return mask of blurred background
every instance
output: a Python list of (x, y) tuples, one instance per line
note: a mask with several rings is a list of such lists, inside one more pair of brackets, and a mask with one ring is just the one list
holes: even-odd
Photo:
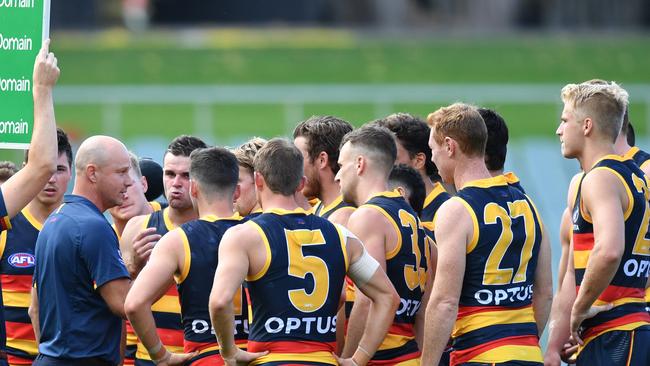
[[(562, 159), (555, 133), (561, 110), (559, 91), (564, 84), (595, 78), (618, 81), (631, 93), (630, 116), (641, 148), (650, 148), (646, 137), (650, 124), (650, 1), (636, 0), (353, 0), (52, 0), (52, 48), (58, 56), (62, 74), (56, 92), (57, 122), (70, 134), (76, 144), (91, 134), (108, 134), (122, 139), (132, 151), (160, 162), (168, 141), (178, 134), (195, 134), (214, 144), (234, 146), (253, 136), (289, 136), (295, 124), (314, 114), (333, 114), (358, 125), (394, 112), (409, 112), (423, 117), (440, 107), (459, 100), (493, 108), (509, 123), (511, 138), (507, 167), (516, 172), (541, 211), (553, 238), (555, 260), (559, 255), (558, 226), (570, 177), (579, 169), (576, 162)], [(19, 152), (2, 152), (3, 156), (18, 162), (23, 157)]]

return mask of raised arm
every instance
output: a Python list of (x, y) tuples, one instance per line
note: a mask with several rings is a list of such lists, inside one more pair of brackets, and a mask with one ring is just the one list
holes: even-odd
[(46, 40), (38, 54), (35, 61), (33, 76), (34, 123), (27, 164), (18, 172), (2, 185), (2, 193), (5, 203), (7, 214), (10, 218), (14, 216), (34, 198), (44, 187), (51, 176), (56, 172), (57, 150), (57, 136), (53, 102), (53, 89), (58, 79), (60, 72), (57, 64), (57, 60), (53, 53), (49, 52), (49, 40)]

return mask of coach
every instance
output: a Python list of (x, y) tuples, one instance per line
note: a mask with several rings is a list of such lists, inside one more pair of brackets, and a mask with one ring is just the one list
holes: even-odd
[(69, 365), (99, 366), (119, 364), (124, 299), (130, 285), (129, 275), (122, 261), (116, 235), (103, 215), (105, 210), (121, 203), (126, 190), (133, 182), (129, 175), (130, 163), (128, 152), (124, 145), (117, 140), (106, 136), (93, 136), (84, 141), (79, 148), (75, 161), (76, 177), (73, 193), (65, 197), (64, 204), (47, 219), (36, 243), (36, 263), (31, 308), (36, 338), (40, 337), (39, 354), (34, 364), (38, 366)]

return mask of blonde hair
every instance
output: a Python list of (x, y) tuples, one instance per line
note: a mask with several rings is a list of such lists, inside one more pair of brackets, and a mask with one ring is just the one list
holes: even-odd
[(604, 82), (598, 79), (594, 79), (580, 84), (568, 84), (562, 89), (561, 94), (562, 100), (565, 104), (573, 107), (578, 118), (580, 119), (591, 118), (597, 130), (614, 141), (620, 133), (624, 115), (628, 105), (628, 93), (615, 82)]
[(254, 169), (254, 164), (253, 164), (255, 156), (260, 149), (267, 143), (267, 140), (259, 137), (254, 137), (249, 140), (233, 150), (233, 152), (237, 159), (239, 165), (250, 170), (251, 174)]
[(445, 137), (449, 137), (455, 140), (458, 144), (461, 151), (468, 156), (483, 156), (485, 153), (485, 148), (487, 140), (487, 128), (481, 116), (476, 107), (463, 103), (455, 103), (449, 106), (440, 108), (428, 116), (427, 120), (432, 129), (433, 138), (439, 145), (444, 142)]

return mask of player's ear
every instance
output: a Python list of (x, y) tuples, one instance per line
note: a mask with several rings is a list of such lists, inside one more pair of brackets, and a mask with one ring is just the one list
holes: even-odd
[(235, 187), (235, 189), (233, 195), (233, 202), (234, 202), (238, 199), (239, 199), (241, 192), (241, 188), (240, 184), (237, 184)]
[(583, 134), (586, 136), (590, 134), (593, 130), (594, 129), (594, 125), (593, 120), (589, 117), (588, 117), (584, 119), (582, 125), (583, 130)]
[(450, 157), (454, 155), (456, 151), (456, 147), (457, 147), (455, 140), (447, 136), (444, 140), (445, 150), (448, 156)]
[(414, 158), (415, 163), (414, 166), (416, 170), (418, 170), (423, 169), (426, 163), (426, 156), (424, 153), (420, 152), (421, 153), (417, 153)]
[(355, 166), (357, 175), (361, 175), (365, 170), (366, 164), (367, 163), (365, 159), (362, 155), (358, 155), (355, 159)]
[(319, 169), (324, 169), (328, 167), (329, 163), (329, 157), (326, 151), (321, 151), (318, 156), (317, 158), (318, 166)]
[(198, 194), (198, 183), (194, 180), (191, 179), (190, 182), (189, 192), (191, 197), (193, 198), (197, 198)]
[(146, 193), (148, 189), (148, 185), (147, 178), (144, 176), (143, 175), (140, 179), (140, 183), (141, 183), (143, 188), (143, 192), (145, 192)]
[(264, 178), (263, 177), (258, 171), (254, 172), (254, 183), (257, 191), (260, 191), (262, 187), (264, 182)]
[(97, 172), (97, 166), (93, 164), (88, 164), (85, 168), (85, 174), (88, 180), (93, 183), (97, 183), (98, 179)]
[(398, 186), (395, 188), (398, 192), (403, 198), (408, 199), (406, 195), (406, 193), (405, 189), (401, 186)]
[(306, 176), (303, 175), (300, 180), (300, 181), (296, 190), (296, 192), (302, 192), (303, 189), (305, 185), (307, 179)]

